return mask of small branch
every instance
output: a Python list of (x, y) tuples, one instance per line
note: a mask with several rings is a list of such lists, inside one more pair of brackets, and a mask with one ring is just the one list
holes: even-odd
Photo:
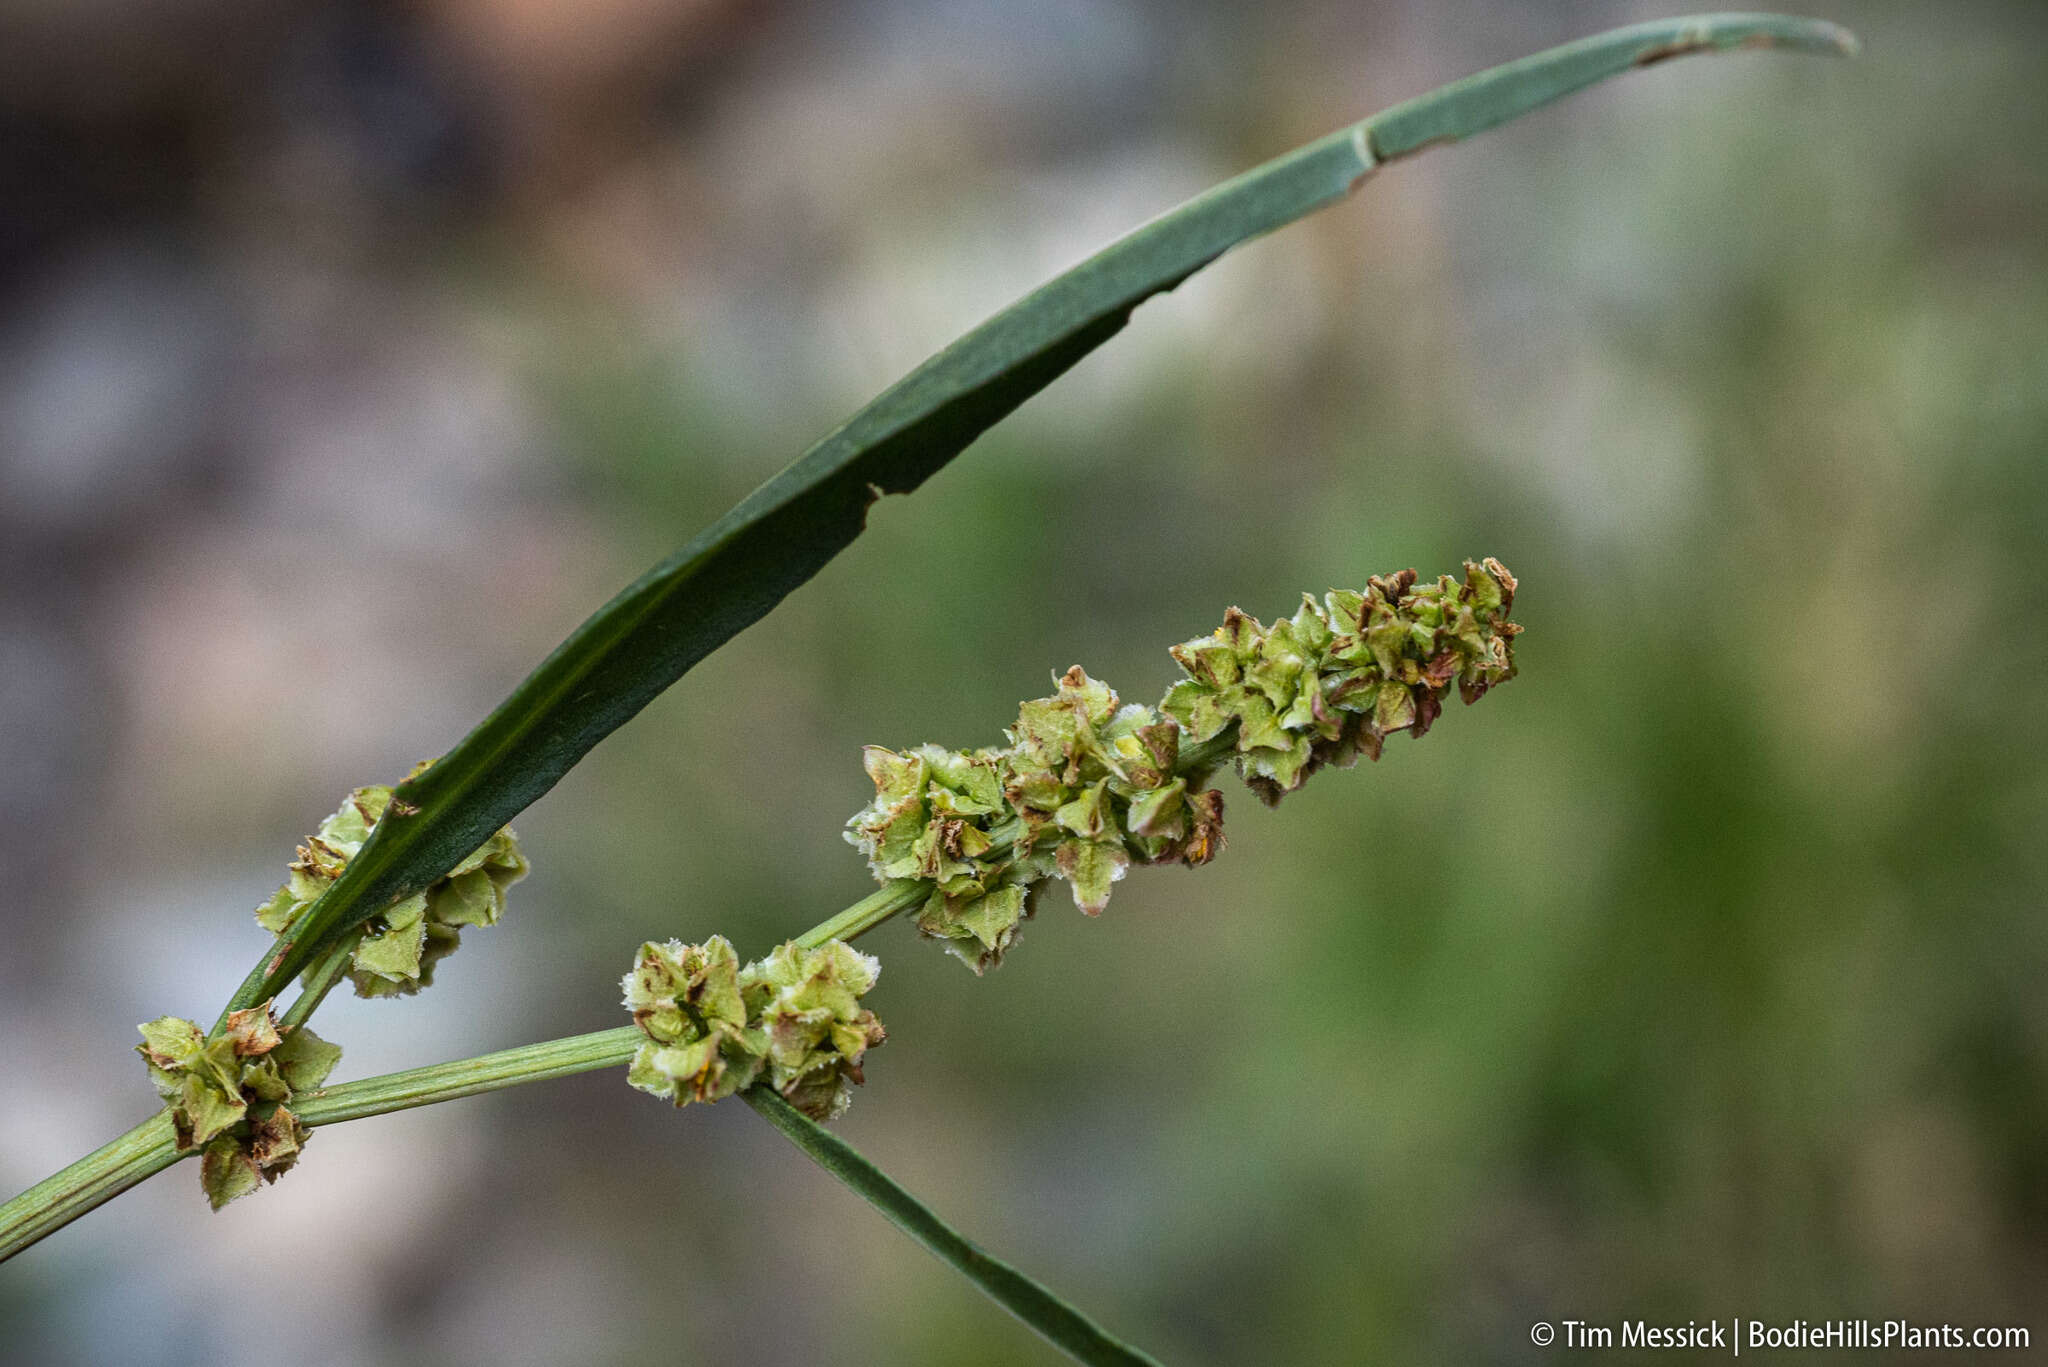
[(522, 1046), (490, 1054), (319, 1089), (293, 1101), (293, 1109), (303, 1122), (312, 1128), (462, 1098), (513, 1086), (625, 1064), (646, 1036), (631, 1025)]
[(279, 1029), (288, 1032), (305, 1023), (341, 978), (354, 953), (355, 939), (345, 936), (304, 976), (300, 995), (279, 1019)]
[(797, 937), (795, 942), (802, 948), (814, 949), (834, 939), (849, 941), (883, 923), (900, 912), (917, 907), (930, 896), (931, 885), (921, 880), (901, 879), (886, 884), (875, 892)]

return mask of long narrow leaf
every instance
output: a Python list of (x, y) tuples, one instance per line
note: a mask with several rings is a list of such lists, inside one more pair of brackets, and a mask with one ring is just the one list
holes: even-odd
[(868, 506), (882, 494), (911, 492), (994, 424), (1122, 328), (1138, 303), (1177, 284), (1231, 248), (1342, 199), (1379, 165), (1437, 142), (1468, 136), (1631, 67), (1686, 53), (1753, 45), (1837, 53), (1853, 50), (1853, 38), (1834, 25), (1773, 15), (1731, 14), (1658, 21), (1620, 29), (1483, 72), (1313, 142), (1213, 189), (1135, 231), (1002, 311), (919, 366), (680, 550), (595, 613), (469, 735), (427, 772), (405, 784), (370, 840), (273, 958), (250, 975), (235, 1005), (274, 995), (328, 939), (438, 877), (559, 780), (581, 757), (710, 652), (761, 617), (860, 534)]
[(1059, 1297), (962, 1236), (846, 1142), (765, 1087), (752, 1087), (739, 1095), (825, 1170), (878, 1210), (885, 1217), (1059, 1349), (1081, 1363), (1114, 1367), (1159, 1367), (1153, 1358), (1115, 1339)]

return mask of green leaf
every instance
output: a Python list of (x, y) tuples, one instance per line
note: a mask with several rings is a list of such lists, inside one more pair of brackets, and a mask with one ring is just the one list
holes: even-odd
[(1057, 1295), (966, 1239), (839, 1137), (766, 1088), (754, 1086), (739, 1095), (817, 1163), (917, 1242), (973, 1282), (979, 1289), (1073, 1359), (1084, 1364), (1157, 1365), (1156, 1360), (1114, 1338)]
[(436, 764), (400, 785), (367, 841), (302, 922), (295, 938), (254, 970), (233, 1001), (239, 1008), (275, 995), (332, 939), (445, 874), (557, 781), (590, 750), (701, 659), (762, 616), (860, 534), (868, 506), (884, 493), (910, 493), (993, 425), (1123, 328), (1137, 304), (1174, 286), (1233, 247), (1342, 199), (1380, 164), (1439, 142), (1469, 136), (1613, 74), (1681, 54), (1752, 45), (1844, 54), (1855, 45), (1845, 30), (1820, 22), (1754, 14), (1692, 17), (1634, 25), (1494, 68), (1322, 138), (1230, 180), (1147, 224), (1008, 307), (919, 366), (682, 548), (596, 612), (470, 734)]

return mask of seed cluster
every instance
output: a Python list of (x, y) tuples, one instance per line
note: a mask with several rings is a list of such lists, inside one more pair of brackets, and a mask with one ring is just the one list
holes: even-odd
[(1319, 767), (1378, 757), (1387, 734), (1428, 731), (1454, 681), (1468, 704), (1513, 675), (1513, 578), (1497, 560), (1466, 564), (1463, 583), (1448, 576), (1420, 585), (1413, 570), (1371, 579), (1364, 591), (1333, 591), (1268, 627), (1233, 607), (1215, 633), (1171, 648), (1185, 675), (1156, 707), (1120, 706), (1116, 694), (1077, 666), (1059, 679), (1054, 695), (1023, 704), (1004, 748), (956, 751), (928, 745), (901, 753), (870, 746), (864, 760), (877, 794), (848, 824), (845, 838), (863, 850), (877, 880), (920, 879), (932, 884), (916, 924), (979, 973), (1001, 961), (1046, 879), (1066, 879), (1081, 910), (1093, 916), (1105, 907), (1113, 884), (1135, 863), (1205, 863), (1222, 849), (1222, 798), (1205, 781), (1226, 753), (1248, 786), (1270, 804), (1297, 788)]
[(836, 939), (811, 950), (787, 942), (764, 959), (741, 966), (730, 942), (714, 935), (702, 945), (645, 943), (623, 984), (625, 1003), (648, 1040), (638, 1048), (627, 1075), (631, 1085), (679, 1105), (716, 1101), (763, 1081), (814, 1119), (831, 1119), (847, 1109), (853, 1084), (861, 1083), (864, 1052), (882, 1043), (886, 1034), (873, 1013), (858, 1004), (879, 978), (880, 963)]
[(169, 1107), (179, 1150), (202, 1147), (201, 1184), (215, 1210), (292, 1167), (310, 1133), (287, 1106), (295, 1095), (317, 1088), (341, 1057), (341, 1048), (322, 1040), (304, 1025), (281, 1033), (267, 1004), (229, 1014), (224, 1033), (210, 1040), (194, 1021), (167, 1016), (139, 1026), (144, 1041), (136, 1050), (144, 1057), (153, 1085)]
[(1511, 643), (1522, 628), (1508, 620), (1517, 582), (1497, 560), (1466, 564), (1462, 585), (1448, 575), (1419, 586), (1413, 569), (1369, 580), (1366, 591), (1330, 591), (1320, 606), (1306, 594), (1296, 614), (1266, 627), (1233, 607), (1216, 633), (1172, 648), (1172, 655), (1189, 677), (1171, 687), (1160, 708), (1183, 728), (1192, 742), (1206, 742), (1234, 726), (1238, 769), (1243, 781), (1271, 805), (1326, 763), (1348, 768), (1361, 754), (1377, 760), (1387, 735), (1406, 729), (1419, 737), (1431, 727), (1454, 680), (1468, 705), (1515, 674)]
[(1081, 911), (1095, 916), (1107, 905), (1112, 886), (1134, 862), (1203, 864), (1221, 848), (1221, 796), (1178, 772), (1181, 728), (1150, 707), (1120, 706), (1115, 692), (1076, 667), (1060, 678), (1054, 695), (1023, 704), (1004, 749), (958, 752), (927, 745), (902, 754), (869, 746), (864, 761), (877, 790), (874, 801), (850, 821), (846, 837), (865, 851), (877, 879), (915, 878), (930, 881), (933, 890), (916, 918), (920, 928), (980, 972), (1000, 961), (1028, 913), (1031, 893), (1048, 877), (1066, 880)]
[[(411, 995), (431, 984), (435, 964), (458, 948), (462, 927), (494, 925), (503, 913), (508, 887), (526, 874), (529, 866), (511, 829), (506, 826), (426, 890), (390, 905), (366, 925), (353, 951), (349, 975), (358, 996), (368, 997)], [(287, 883), (255, 913), (260, 925), (280, 935), (337, 880), (391, 804), (393, 789), (384, 785), (356, 789), (299, 850)]]

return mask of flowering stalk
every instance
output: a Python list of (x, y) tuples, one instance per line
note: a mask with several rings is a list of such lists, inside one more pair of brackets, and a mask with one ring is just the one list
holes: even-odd
[(863, 850), (877, 879), (916, 878), (931, 884), (917, 924), (978, 973), (1001, 962), (1048, 879), (1066, 880), (1079, 910), (1096, 916), (1132, 864), (1207, 864), (1223, 847), (1223, 800), (1207, 783), (1216, 764), (1227, 755), (1252, 791), (1273, 804), (1324, 765), (1351, 766), (1361, 755), (1377, 759), (1389, 733), (1428, 731), (1453, 681), (1468, 704), (1513, 675), (1513, 578), (1498, 560), (1466, 564), (1464, 577), (1418, 584), (1414, 570), (1371, 580), (1363, 592), (1334, 591), (1268, 627), (1233, 607), (1215, 632), (1171, 649), (1186, 676), (1155, 706), (1120, 706), (1116, 693), (1076, 666), (1058, 680), (1055, 695), (1023, 704), (1002, 748), (963, 752), (927, 745), (901, 753), (870, 746), (865, 759), (877, 796), (848, 823), (847, 839)]
[[(631, 1025), (520, 1046), (482, 1056), (436, 1064), (338, 1085), (319, 1087), (296, 1099), (298, 1121), (309, 1129), (473, 1096), (518, 1085), (626, 1065), (649, 1037)], [(199, 1151), (179, 1146), (169, 1110), (159, 1110), (129, 1131), (0, 1206), (0, 1258), (2, 1262), (131, 1187)], [(912, 880), (900, 880), (848, 906), (791, 942), (801, 948), (815, 948), (835, 939), (852, 940), (920, 903), (928, 890)], [(293, 1012), (279, 1018), (280, 1031)]]
[(865, 1051), (886, 1038), (874, 1013), (858, 1004), (879, 976), (879, 962), (835, 938), (813, 949), (787, 942), (764, 960), (741, 966), (730, 943), (716, 934), (704, 945), (646, 943), (624, 983), (626, 1002), (649, 1041), (637, 1049), (627, 1078), (632, 1085), (677, 1104), (715, 1101), (763, 1082), (815, 1120), (835, 1118), (848, 1106), (851, 1085), (864, 1081), (861, 1064)]
[[(1207, 780), (1225, 759), (1270, 804), (1298, 788), (1320, 767), (1379, 757), (1388, 734), (1429, 730), (1454, 682), (1468, 704), (1514, 675), (1513, 575), (1490, 558), (1425, 584), (1411, 570), (1371, 579), (1363, 592), (1334, 591), (1268, 627), (1233, 606), (1215, 633), (1171, 648), (1185, 675), (1156, 707), (1121, 705), (1114, 691), (1076, 666), (1057, 679), (1054, 695), (1023, 703), (1004, 747), (963, 752), (927, 744), (902, 753), (868, 746), (864, 761), (877, 795), (849, 821), (845, 837), (866, 855), (894, 901), (916, 899), (918, 929), (981, 974), (1002, 961), (1046, 882), (1063, 879), (1082, 913), (1099, 915), (1117, 882), (1133, 864), (1206, 864), (1223, 849), (1223, 799)], [(702, 945), (647, 943), (624, 982), (626, 1003), (647, 1040), (634, 1054), (630, 1083), (678, 1105), (715, 1101), (763, 1081), (814, 1120), (843, 1112), (867, 1051), (886, 1038), (880, 1023), (857, 1002), (879, 976), (879, 963), (846, 947), (843, 928), (827, 922), (832, 937), (810, 947), (787, 944), (767, 961), (741, 968), (730, 944), (716, 935)]]

